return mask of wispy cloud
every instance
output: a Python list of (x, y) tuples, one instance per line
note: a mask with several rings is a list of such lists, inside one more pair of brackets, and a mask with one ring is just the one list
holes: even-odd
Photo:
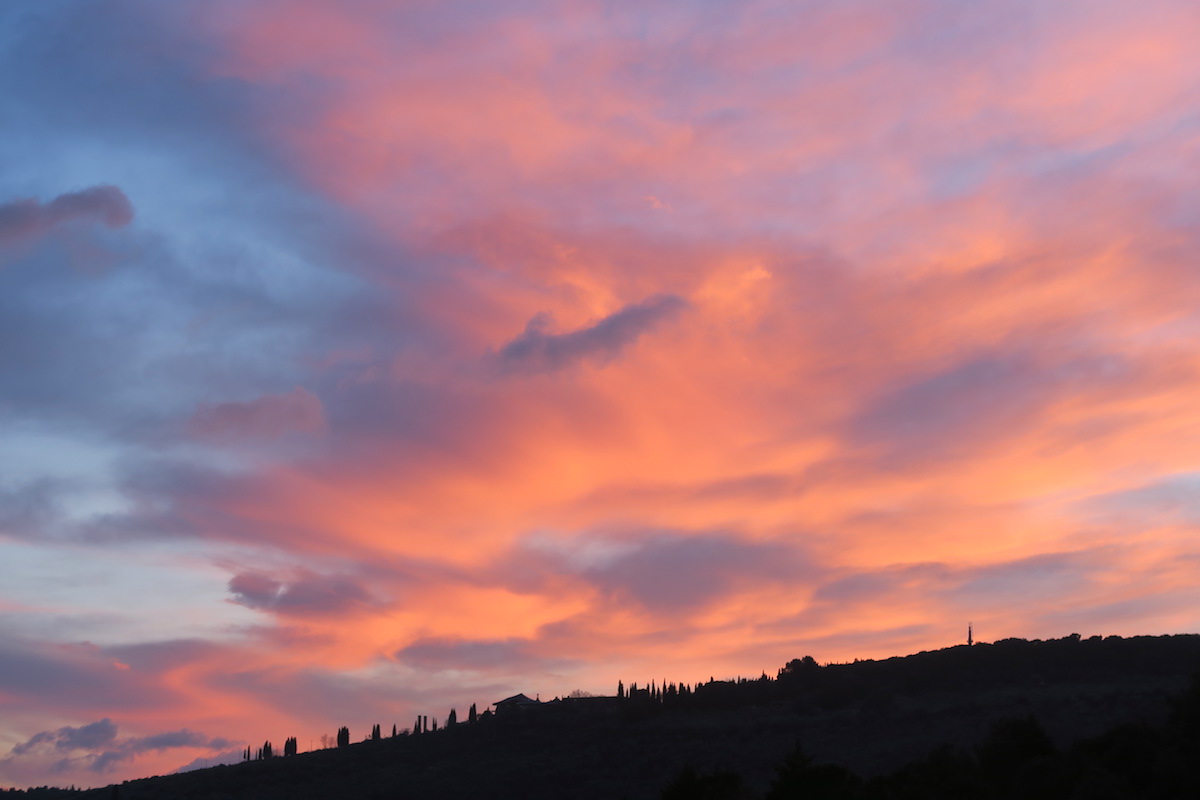
[(681, 297), (662, 294), (625, 307), (586, 327), (562, 333), (552, 333), (553, 317), (541, 312), (527, 323), (523, 332), (500, 349), (498, 355), (505, 369), (514, 372), (554, 372), (584, 361), (590, 361), (602, 365), (614, 359), (623, 349), (632, 345), (644, 334), (677, 314), (688, 305)]

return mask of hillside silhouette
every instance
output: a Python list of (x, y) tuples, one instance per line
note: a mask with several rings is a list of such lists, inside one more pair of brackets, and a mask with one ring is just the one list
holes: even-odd
[(684, 684), (669, 681), (619, 682), (616, 696), (556, 698), (544, 703), (519, 695), (444, 722), (420, 715), (411, 729), (400, 731), (392, 722), (360, 722), (352, 744), (350, 726), (339, 729), (337, 747), (296, 754), (292, 736), (279, 749), (266, 742), (246, 762), (83, 791), (39, 789), (10, 796), (143, 799), (158, 798), (756, 798), (824, 797), (867, 798), (970, 797), (1200, 797), (1200, 680), (1200, 635), (1088, 638), (1073, 635), (1052, 641), (1009, 639), (885, 659), (821, 665), (809, 656), (791, 660), (774, 675)]

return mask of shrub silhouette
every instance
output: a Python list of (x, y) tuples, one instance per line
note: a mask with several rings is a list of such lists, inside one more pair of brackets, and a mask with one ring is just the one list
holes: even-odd
[(736, 800), (746, 795), (742, 777), (734, 772), (716, 771), (707, 775), (699, 775), (690, 764), (683, 768), (675, 779), (664, 788), (660, 796), (662, 800)]
[(798, 743), (777, 769), (777, 774), (766, 796), (766, 800), (792, 800), (796, 798), (827, 798), (831, 800), (843, 798), (854, 798), (859, 796), (862, 782), (856, 775), (843, 767), (831, 764), (815, 764)]

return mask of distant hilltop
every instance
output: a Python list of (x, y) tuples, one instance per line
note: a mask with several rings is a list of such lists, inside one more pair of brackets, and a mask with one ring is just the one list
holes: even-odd
[[(617, 685), (614, 696), (541, 699), (517, 693), (478, 713), (473, 704), (463, 722), (452, 709), (442, 725), (422, 715), (411, 729), (370, 725), (366, 741), (352, 745), (349, 726), (339, 729), (336, 747), (295, 754), (295, 737), (287, 737), (281, 757), (269, 743), (249, 761), (81, 792), (43, 789), (28, 796), (107, 800), (372, 797), (503, 798), (775, 798), (799, 796), (860, 797), (938, 797), (937, 790), (920, 782), (953, 778), (974, 788), (963, 797), (1068, 797), (1087, 781), (1100, 781), (1119, 799), (1153, 787), (1161, 797), (1200, 797), (1200, 792), (1171, 793), (1146, 775), (1180, 789), (1200, 782), (1200, 682), (1188, 683), (1200, 670), (1200, 635), (1085, 638), (1074, 634), (1054, 640), (1006, 639), (882, 659), (822, 665), (809, 655), (791, 660), (774, 674), (688, 684), (661, 680)], [(793, 788), (833, 780), (841, 794), (795, 794)], [(1054, 770), (1055, 793), (1039, 795), (1027, 781), (1051, 780), (1037, 770)]]

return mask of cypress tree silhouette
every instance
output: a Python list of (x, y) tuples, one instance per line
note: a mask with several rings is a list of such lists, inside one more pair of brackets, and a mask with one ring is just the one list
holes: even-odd
[(394, 723), (392, 729), (392, 735), (391, 733), (392, 738), (396, 738), (398, 735), (397, 727)]
[(617, 698), (622, 700), (625, 696), (625, 692), (623, 682), (619, 679), (617, 690)]
[(472, 703), (470, 707), (469, 712), (468, 722), (472, 724), (476, 722), (478, 717), (475, 703)]
[(261, 759), (266, 760), (273, 757), (273, 749), (269, 740), (264, 742), (264, 744), (261, 750)]
[(457, 717), (456, 710), (452, 707), (446, 720), (446, 727), (448, 728), (453, 726), (457, 724)]
[(371, 733), (371, 741), (378, 741), (382, 738), (380, 725), (378, 723), (373, 726)]
[(413, 730), (414, 734), (422, 734), (422, 716), (418, 715), (415, 722)]
[(283, 755), (288, 756), (296, 755), (298, 751), (298, 743), (296, 737), (289, 737), (285, 739)]
[(337, 747), (345, 747), (350, 745), (350, 734), (347, 726), (339, 728), (337, 735)]

